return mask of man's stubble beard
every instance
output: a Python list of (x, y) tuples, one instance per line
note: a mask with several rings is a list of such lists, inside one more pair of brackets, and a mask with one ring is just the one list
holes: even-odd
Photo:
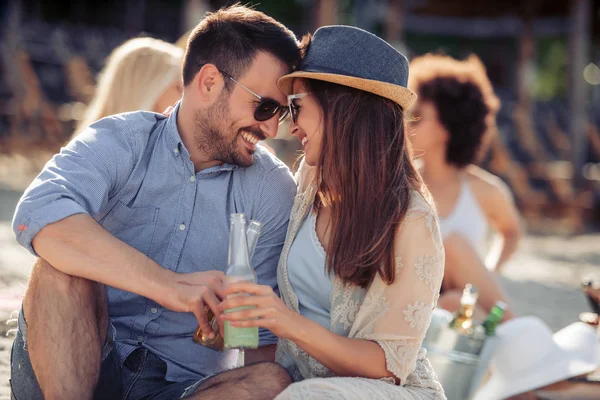
[(213, 160), (217, 160), (229, 164), (244, 167), (248, 167), (252, 165), (254, 160), (251, 155), (249, 159), (240, 152), (238, 141), (240, 131), (233, 133), (229, 107), (229, 95), (224, 91), (213, 106), (203, 113), (196, 109), (194, 115), (194, 143), (197, 149)]

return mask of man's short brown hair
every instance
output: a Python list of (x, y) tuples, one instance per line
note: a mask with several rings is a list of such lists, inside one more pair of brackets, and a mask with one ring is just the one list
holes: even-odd
[(299, 61), (301, 56), (298, 41), (294, 33), (271, 17), (263, 13), (244, 6), (237, 5), (206, 14), (206, 18), (201, 21), (191, 33), (187, 45), (183, 65), (183, 81), (186, 86), (193, 80), (195, 76), (205, 64), (213, 64), (219, 69), (236, 78), (242, 76), (247, 70), (258, 53), (262, 51), (267, 52), (284, 62), (292, 70)]

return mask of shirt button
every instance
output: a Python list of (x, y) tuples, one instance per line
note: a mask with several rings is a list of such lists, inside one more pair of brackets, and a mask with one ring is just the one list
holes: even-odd
[(138, 342), (143, 342), (144, 338), (143, 336), (138, 336), (137, 339)]
[(179, 226), (179, 230), (181, 230), (181, 231), (185, 230), (185, 224), (180, 224)]
[(191, 176), (190, 178), (190, 182), (192, 182), (192, 183), (196, 181), (196, 177), (195, 176)]
[(174, 149), (173, 150), (174, 154), (177, 155), (181, 152), (178, 150), (180, 149), (176, 148)]
[(158, 309), (154, 307), (155, 308), (151, 308), (151, 313), (156, 314), (158, 311)]

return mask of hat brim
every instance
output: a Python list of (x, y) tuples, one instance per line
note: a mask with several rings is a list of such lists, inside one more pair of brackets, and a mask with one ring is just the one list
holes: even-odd
[(282, 77), (278, 81), (278, 85), (281, 91), (287, 95), (292, 94), (292, 90), (293, 80), (297, 78), (312, 79), (324, 81), (350, 87), (372, 93), (391, 100), (397, 103), (405, 110), (409, 109), (413, 105), (417, 98), (416, 94), (407, 88), (397, 85), (379, 81), (337, 74), (301, 71), (296, 71)]
[(590, 363), (600, 364), (600, 339), (597, 335), (595, 329), (591, 326), (582, 322), (576, 322), (565, 327), (553, 335), (555, 343), (564, 350), (580, 358), (580, 359)]
[(519, 394), (544, 387), (562, 380), (592, 372), (598, 367), (595, 364), (576, 359), (569, 358), (568, 354), (560, 354), (553, 354), (553, 360), (545, 360), (542, 367), (527, 374), (523, 374), (517, 377), (505, 377), (498, 374), (492, 374), (491, 378), (476, 392), (473, 400), (501, 400)]

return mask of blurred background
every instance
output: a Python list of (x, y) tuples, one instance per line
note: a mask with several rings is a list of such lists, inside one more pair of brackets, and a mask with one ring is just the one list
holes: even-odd
[[(429, 52), (443, 53), (461, 59), (473, 52), (482, 60), (503, 106), (498, 115), (498, 132), (481, 166), (502, 178), (512, 190), (528, 233), (500, 279), (515, 304), (516, 313), (540, 315), (555, 331), (576, 319), (579, 313), (590, 309), (578, 285), (585, 275), (600, 281), (600, 80), (600, 0), (506, 0), (497, 2), (446, 0), (262, 0), (254, 6), (282, 22), (300, 36), (323, 25), (350, 24), (378, 34), (410, 58)], [(110, 52), (127, 39), (149, 35), (175, 44), (208, 12), (234, 1), (210, 0), (0, 0), (0, 273), (0, 312), (18, 308), (33, 257), (16, 245), (9, 222), (20, 195), (50, 157), (69, 139), (95, 92), (97, 76)], [(268, 143), (292, 169), (301, 148), (282, 125), (278, 138)], [(8, 372), (8, 343), (0, 342), (0, 377), (0, 399), (6, 387), (3, 376)]]
[[(262, 0), (256, 7), (284, 23), (299, 36), (322, 25), (347, 24), (358, 26), (381, 36), (411, 58), (431, 51), (463, 58), (474, 52), (482, 59), (502, 105), (498, 118), (499, 132), (483, 165), (508, 183), (515, 195), (519, 207), (531, 231), (582, 233), (600, 221), (600, 0), (572, 0), (560, 2), (548, 0), (528, 0), (493, 2), (447, 0)], [(140, 36), (150, 36), (174, 43), (198, 22), (206, 12), (234, 2), (218, 0), (154, 0), (98, 1), (8, 0), (0, 4), (0, 154), (31, 154), (36, 150), (56, 151), (70, 136), (94, 93), (96, 77), (111, 50), (127, 39)], [(288, 137), (284, 125), (278, 139), (269, 143), (291, 167), (298, 156), (298, 144)], [(16, 180), (15, 173), (4, 168), (5, 174)]]

